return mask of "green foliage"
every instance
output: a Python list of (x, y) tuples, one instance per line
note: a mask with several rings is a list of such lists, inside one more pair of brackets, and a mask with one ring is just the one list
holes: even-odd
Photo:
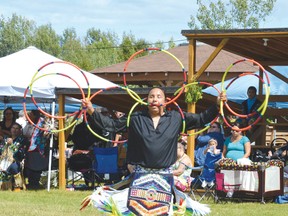
[[(197, 0), (198, 10), (196, 17), (192, 16), (190, 18), (190, 22), (188, 22), (188, 26), (192, 29), (222, 29), (245, 28), (259, 28), (260, 22), (262, 21), (264, 22), (266, 17), (270, 15), (273, 9), (274, 5), (277, 0), (229, 0), (229, 2), (222, 0), (218, 0), (217, 2), (210, 0)], [(197, 20), (200, 24), (200, 26), (197, 25)]]
[(61, 52), (60, 42), (60, 38), (52, 28), (50, 24), (46, 25), (43, 25), (38, 27), (35, 32), (34, 41), (34, 46), (35, 46), (39, 49), (54, 56), (59, 56)]
[[(90, 71), (96, 68), (104, 67), (121, 62), (126, 61), (131, 55), (140, 50), (152, 46), (161, 48), (165, 48), (165, 45), (163, 41), (157, 41), (157, 43), (153, 45), (144, 39), (136, 39), (132, 33), (123, 33), (122, 40), (120, 40), (117, 34), (111, 31), (103, 32), (101, 30), (93, 28), (87, 30), (86, 36), (83, 38), (79, 38), (74, 28), (68, 28), (63, 31), (62, 35), (57, 35), (51, 24), (43, 25), (37, 27), (35, 22), (20, 16), (13, 14), (11, 18), (4, 18), (2, 14), (0, 21), (0, 57), (8, 55), (28, 47), (29, 46), (35, 46), (43, 51), (61, 59), (70, 62), (87, 71)], [(143, 52), (135, 57), (136, 58), (149, 54), (149, 52)], [(171, 38), (169, 42), (169, 48), (175, 46)]]
[(176, 45), (174, 41), (173, 37), (171, 37), (168, 43), (168, 45), (169, 49), (174, 48)]
[(80, 40), (77, 36), (77, 34), (74, 28), (69, 28), (64, 30), (63, 35), (60, 41), (61, 41), (61, 45), (62, 51), (60, 55), (56, 57), (58, 57), (66, 61), (68, 61), (76, 65), (85, 70), (92, 64), (89, 61), (88, 54), (85, 52), (87, 52), (82, 45)]
[(187, 87), (185, 87), (185, 102), (188, 103), (195, 103), (199, 100), (202, 99), (202, 87), (198, 85), (191, 85)]
[(92, 66), (93, 67), (88, 69), (91, 70), (95, 68), (95, 66), (98, 68), (114, 64), (119, 62), (119, 53), (117, 49), (114, 49), (117, 47), (118, 41), (118, 37), (115, 33), (111, 32), (101, 32), (101, 30), (92, 28), (87, 31), (87, 34), (84, 40), (85, 40), (85, 46), (89, 54), (89, 57), (91, 61)]
[(33, 36), (35, 28), (35, 23), (15, 14), (13, 14), (11, 18), (7, 18), (7, 20), (2, 16), (1, 15), (0, 22), (0, 57), (2, 57), (8, 55), (25, 48), (29, 46), (33, 43)]

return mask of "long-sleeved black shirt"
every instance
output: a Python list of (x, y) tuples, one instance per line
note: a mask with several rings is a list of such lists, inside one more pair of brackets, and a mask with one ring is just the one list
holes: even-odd
[[(156, 168), (154, 169), (166, 168), (174, 164), (177, 158), (177, 143), (179, 135), (182, 129), (182, 124), (183, 122), (180, 113), (177, 111), (167, 111), (160, 118), (157, 128), (155, 130), (152, 119), (147, 111), (143, 111), (141, 112), (136, 112), (131, 115), (130, 124), (128, 130), (128, 139), (127, 162), (131, 164), (137, 164), (149, 168)], [(95, 111), (89, 118), (89, 123), (93, 124), (100, 129), (104, 129), (108, 131), (115, 132), (126, 131), (126, 127), (127, 119), (125, 118), (114, 120)], [(218, 107), (214, 106), (200, 114), (184, 113), (187, 131), (188, 130), (200, 128), (214, 119), (218, 113)]]

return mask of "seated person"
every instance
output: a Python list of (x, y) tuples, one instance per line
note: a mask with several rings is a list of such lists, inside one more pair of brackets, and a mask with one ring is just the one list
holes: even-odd
[(218, 143), (217, 140), (212, 138), (212, 140), (211, 138), (208, 142), (208, 146), (204, 152), (204, 154), (207, 154), (208, 151), (210, 154), (215, 154), (213, 155), (220, 154), (220, 150), (218, 149), (217, 148)]
[[(93, 147), (98, 145), (103, 142), (103, 141), (98, 138), (93, 134), (89, 130), (86, 125), (86, 124), (83, 120), (82, 122), (78, 124), (75, 128), (71, 138), (74, 145), (73, 147), (72, 154), (68, 161), (68, 165), (70, 169), (75, 171), (79, 171), (83, 174), (86, 186), (87, 185), (88, 186), (92, 179), (92, 172), (88, 172), (86, 171), (92, 168), (92, 162), (94, 158), (93, 151)], [(100, 131), (95, 131), (96, 133)]]
[(195, 157), (195, 166), (203, 166), (205, 161), (205, 156), (204, 151), (207, 149), (208, 145), (208, 141), (213, 138), (214, 139), (217, 141), (218, 145), (217, 144), (217, 149), (219, 149), (222, 153), (223, 147), (223, 145), (225, 140), (223, 135), (221, 132), (221, 126), (219, 122), (214, 122), (210, 127), (207, 132), (207, 134), (198, 136), (196, 141), (197, 143), (194, 153)]
[(213, 183), (215, 179), (215, 164), (220, 158), (221, 160), (222, 155), (219, 149), (216, 148), (218, 143), (216, 139), (210, 139), (208, 143), (208, 147), (204, 152), (206, 155), (204, 166), (201, 176), (202, 181), (202, 187), (205, 187), (208, 183), (208, 185), (213, 184)]
[(177, 160), (173, 167), (174, 185), (175, 183), (176, 188), (182, 191), (186, 191), (190, 186), (192, 179), (190, 176), (191, 174), (192, 168), (192, 164), (191, 160), (187, 154), (186, 155), (185, 150), (186, 142), (182, 141), (183, 142), (178, 142), (177, 153)]
[(1, 144), (2, 143), (0, 151), (0, 171), (4, 171), (9, 175), (14, 175), (18, 174), (21, 170), (21, 163), (25, 157), (25, 153), (28, 147), (29, 143), (29, 142), (22, 134), (22, 129), (21, 125), (17, 123), (13, 123), (11, 129), (10, 128), (11, 135), (10, 137), (6, 136), (0, 138), (2, 140)]
[(224, 143), (223, 153), (223, 157), (228, 158), (230, 158), (236, 161), (239, 159), (244, 158), (249, 158), (251, 152), (251, 148), (250, 141), (247, 136), (243, 136), (241, 131), (236, 131), (240, 128), (240, 124), (238, 123), (236, 123), (232, 128), (231, 132), (231, 136), (227, 137)]

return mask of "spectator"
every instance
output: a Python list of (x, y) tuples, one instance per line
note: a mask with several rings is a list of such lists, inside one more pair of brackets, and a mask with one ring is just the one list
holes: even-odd
[[(109, 131), (104, 128), (103, 127), (100, 133), (97, 134), (99, 134), (106, 139), (111, 140), (115, 140), (115, 137), (116, 133), (115, 132)], [(98, 143), (98, 147), (106, 148), (113, 147), (114, 145), (114, 143), (110, 142), (108, 142), (101, 140), (102, 141)], [(107, 108), (103, 107), (101, 107), (100, 112), (103, 115), (108, 117), (112, 119), (113, 118), (111, 114)]]
[(5, 179), (5, 177), (9, 178), (13, 177), (13, 188), (17, 187), (22, 188), (26, 187), (25, 186), (24, 182), (24, 178), (22, 178), (22, 174), (20, 173), (23, 167), (23, 158), (24, 160), (26, 150), (29, 143), (27, 139), (22, 135), (22, 128), (20, 124), (16, 123), (14, 123), (11, 128), (11, 137), (5, 136), (4, 139), (1, 135), (0, 139), (2, 140), (2, 144), (0, 148), (0, 170), (5, 170), (7, 175), (4, 175), (6, 176), (0, 175), (0, 181), (6, 180)]
[(15, 122), (12, 126), (11, 129), (11, 137), (6, 136), (3, 138), (2, 136), (3, 148), (1, 152), (3, 152), (2, 156), (3, 154), (4, 156), (4, 151), (7, 155), (10, 149), (11, 153), (12, 158), (13, 157), (11, 161), (11, 165), (7, 168), (7, 172), (10, 174), (14, 175), (20, 172), (20, 168), (21, 168), (20, 164), (24, 158), (25, 157), (25, 153), (29, 144), (28, 140), (22, 135), (22, 129), (21, 125)]
[(205, 157), (204, 151), (207, 149), (209, 140), (213, 139), (212, 138), (216, 140), (218, 144), (217, 145), (217, 149), (219, 149), (222, 153), (223, 149), (223, 145), (225, 140), (224, 136), (221, 132), (221, 126), (219, 122), (214, 122), (210, 127), (207, 132), (207, 134), (198, 136), (196, 142), (197, 143), (194, 154), (195, 156), (195, 166), (203, 166), (205, 162)]
[(20, 124), (22, 127), (22, 128), (26, 128), (25, 127), (27, 123), (27, 120), (24, 113), (24, 110), (20, 110), (18, 114), (18, 119), (17, 117), (16, 122)]
[[(50, 135), (47, 131), (41, 130), (33, 126), (29, 121), (25, 127), (23, 131), (24, 135), (29, 139), (30, 145), (26, 154), (25, 161), (25, 175), (28, 179), (28, 183), (27, 188), (30, 189), (40, 189), (40, 180), (42, 171), (47, 170), (49, 157), (47, 155), (49, 151), (47, 147)], [(29, 113), (29, 117), (34, 124), (41, 128), (45, 128), (46, 124), (45, 120), (40, 114), (40, 110), (31, 110)]]
[[(261, 101), (257, 99), (257, 90), (254, 86), (250, 86), (247, 90), (247, 93), (248, 99), (245, 100), (242, 104), (242, 114), (247, 115), (251, 113), (256, 112), (257, 110), (261, 105)], [(242, 123), (243, 127), (247, 127), (247, 126), (252, 124), (259, 116), (259, 114), (256, 114), (251, 117), (244, 119), (242, 119)], [(246, 132), (246, 136), (250, 138), (251, 140), (251, 137), (256, 128), (252, 128)]]
[(217, 148), (218, 143), (217, 140), (212, 138), (212, 140), (211, 138), (208, 142), (208, 146), (206, 150), (205, 149), (204, 153), (205, 155), (208, 151), (210, 154), (214, 154), (215, 155), (220, 153), (220, 150), (218, 149)]
[[(245, 100), (242, 104), (242, 114), (246, 114), (245, 115), (255, 112), (261, 105), (261, 101), (257, 99), (257, 90), (254, 86), (251, 86), (247, 89), (247, 93), (248, 99)], [(249, 117), (248, 122), (250, 119)], [(255, 120), (255, 117), (254, 118)]]
[(190, 177), (192, 169), (192, 164), (191, 160), (187, 154), (186, 155), (185, 150), (186, 142), (182, 141), (183, 142), (178, 142), (177, 147), (177, 160), (175, 164), (173, 165), (173, 169), (174, 183), (176, 187), (177, 188), (182, 191), (186, 191), (189, 188), (191, 184), (192, 178)]
[[(88, 186), (91, 182), (93, 173), (85, 171), (92, 168), (92, 161), (94, 160), (93, 147), (96, 146), (102, 146), (103, 143), (107, 143), (102, 140), (98, 138), (93, 134), (91, 132), (88, 128), (86, 124), (86, 122), (82, 121), (81, 123), (77, 124), (71, 136), (72, 141), (74, 145), (73, 146), (72, 156), (69, 158), (68, 163), (69, 168), (73, 170), (84, 170), (84, 172), (82, 172), (86, 186)], [(89, 126), (92, 127), (93, 131), (96, 133), (101, 134), (103, 130), (97, 130), (93, 127), (93, 123)]]
[(15, 113), (13, 109), (10, 107), (9, 107), (5, 109), (3, 113), (4, 117), (3, 115), (3, 121), (0, 122), (1, 132), (2, 130), (3, 135), (11, 136), (11, 130), (12, 126), (16, 119)]
[(236, 161), (239, 159), (244, 158), (249, 158), (251, 152), (251, 148), (250, 141), (247, 136), (243, 136), (241, 131), (237, 131), (240, 127), (239, 123), (236, 123), (232, 128), (231, 133), (232, 133), (230, 137), (227, 137), (224, 143), (223, 153), (223, 157), (230, 158)]

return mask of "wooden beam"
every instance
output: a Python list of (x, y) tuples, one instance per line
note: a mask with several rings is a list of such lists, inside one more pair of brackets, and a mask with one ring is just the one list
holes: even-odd
[(265, 68), (265, 69), (278, 78), (287, 83), (288, 83), (288, 78), (279, 73), (275, 70), (272, 68), (268, 66), (267, 66), (263, 68)]
[[(198, 71), (194, 78), (194, 80), (197, 80), (202, 74), (209, 66), (211, 63), (220, 52), (225, 45), (226, 45), (229, 40), (227, 37), (226, 39), (222, 39), (220, 43), (208, 58)], [(195, 52), (196, 54), (196, 51)]]
[(283, 37), (287, 37), (288, 35), (287, 28), (286, 28), (282, 30), (284, 31), (258, 31), (254, 29), (244, 31), (236, 30), (187, 30), (189, 31), (182, 30), (182, 35), (188, 38), (189, 40), (194, 39), (194, 40), (200, 38), (204, 39), (205, 38), (254, 38), (258, 38)]

